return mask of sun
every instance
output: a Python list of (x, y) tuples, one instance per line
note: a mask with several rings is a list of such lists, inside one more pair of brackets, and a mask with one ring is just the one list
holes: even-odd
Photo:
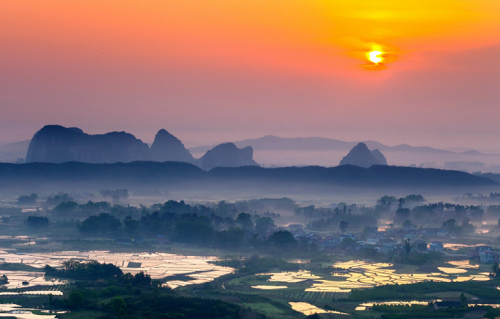
[(378, 64), (383, 61), (383, 57), (382, 56), (383, 52), (378, 50), (374, 50), (367, 53), (368, 59), (375, 64)]
[(371, 50), (366, 53), (366, 55), (369, 61), (370, 61), (376, 65), (377, 65), (385, 60), (383, 56), (385, 53), (383, 49), (382, 50), (382, 46), (376, 43), (372, 43), (371, 48)]

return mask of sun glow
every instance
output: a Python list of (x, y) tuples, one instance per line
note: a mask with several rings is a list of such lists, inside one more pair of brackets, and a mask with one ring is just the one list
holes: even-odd
[(376, 50), (375, 48), (371, 50), (373, 51), (368, 52), (367, 55), (368, 59), (375, 64), (377, 64), (381, 63), (384, 59), (382, 56), (384, 52), (381, 50), (377, 48)]

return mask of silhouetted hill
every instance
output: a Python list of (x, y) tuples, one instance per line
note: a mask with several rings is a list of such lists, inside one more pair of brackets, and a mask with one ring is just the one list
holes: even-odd
[(154, 161), (164, 162), (167, 161), (175, 161), (193, 163), (195, 159), (193, 157), (190, 152), (186, 149), (181, 141), (177, 138), (168, 132), (164, 129), (161, 129), (156, 135), (153, 143), (150, 149), (151, 155), (151, 159)]
[(383, 154), (377, 149), (373, 150), (371, 152), (373, 156), (377, 161), (380, 165), (388, 165), (387, 160)]
[(26, 158), (26, 162), (61, 163), (69, 162), (96, 163), (124, 163), (149, 160), (161, 162), (173, 161), (191, 163), (208, 170), (218, 166), (225, 167), (233, 167), (251, 165), (258, 165), (253, 159), (253, 150), (250, 146), (240, 149), (231, 143), (221, 144), (208, 151), (204, 156), (197, 160), (190, 153), (179, 139), (162, 128), (157, 134), (151, 148), (131, 134), (124, 132), (115, 132), (99, 135), (86, 134), (80, 128), (68, 128), (56, 125), (50, 125), (44, 127), (36, 133), (30, 142)]
[(225, 143), (217, 146), (210, 150), (196, 162), (197, 165), (206, 170), (209, 170), (215, 167), (234, 167), (245, 166), (258, 165), (253, 159), (253, 151), (252, 147), (246, 147), (241, 149), (237, 148), (235, 144), (231, 143)]
[(181, 183), (193, 187), (197, 187), (206, 183), (212, 187), (219, 185), (232, 189), (237, 183), (259, 187), (275, 186), (279, 187), (289, 187), (296, 184), (298, 188), (306, 188), (311, 184), (347, 187), (423, 187), (428, 188), (494, 186), (499, 184), (490, 179), (456, 171), (375, 165), (369, 168), (347, 165), (328, 168), (318, 166), (275, 168), (264, 168), (256, 166), (234, 167), (219, 167), (207, 172), (192, 164), (179, 162), (141, 162), (106, 164), (96, 164), (73, 162), (59, 164), (45, 163), (10, 164), (0, 163), (0, 187), (9, 187), (25, 185), (63, 184), (67, 186), (75, 186), (84, 183), (94, 185), (112, 184), (119, 186), (134, 185), (132, 186), (145, 185), (149, 186), (160, 185), (176, 186)]
[(481, 175), (477, 175), (479, 176), (490, 179), (496, 182), (500, 183), (500, 174), (490, 173), (484, 173)]
[[(368, 148), (365, 143), (359, 143), (340, 161), (340, 165), (354, 165), (367, 168), (373, 165), (386, 165), (387, 161), (381, 152), (377, 150), (377, 152), (373, 153)], [(379, 159), (375, 158), (376, 155)]]
[(374, 187), (380, 186), (397, 187), (403, 186), (414, 187), (453, 187), (498, 185), (498, 183), (487, 178), (475, 176), (464, 172), (446, 170), (376, 165), (367, 168), (351, 165), (343, 165), (329, 168), (317, 166), (274, 168), (249, 167), (229, 168), (215, 168), (209, 172), (212, 178), (235, 180), (277, 182), (324, 183), (341, 186)]
[(41, 162), (60, 163), (74, 161), (90, 163), (104, 163), (127, 162), (150, 159), (149, 147), (131, 134), (124, 132), (113, 132), (100, 135), (91, 135), (84, 133), (80, 128), (67, 128), (56, 125), (49, 125), (44, 127), (35, 134), (30, 143), (26, 158), (26, 162)]

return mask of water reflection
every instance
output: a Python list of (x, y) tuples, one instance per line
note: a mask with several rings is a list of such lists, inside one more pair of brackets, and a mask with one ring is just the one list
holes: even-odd
[[(181, 280), (167, 281), (166, 285), (172, 288), (193, 284), (199, 284), (209, 282), (221, 276), (232, 273), (235, 269), (215, 265), (211, 262), (216, 261), (217, 257), (191, 256), (185, 256), (163, 253), (111, 253), (107, 251), (90, 251), (86, 252), (70, 251), (65, 251), (53, 253), (39, 253), (17, 254), (6, 251), (0, 251), (0, 260), (6, 263), (18, 263), (41, 269), (46, 265), (56, 268), (61, 268), (64, 261), (72, 259), (83, 261), (95, 260), (101, 263), (112, 264), (122, 269), (124, 273), (136, 274), (142, 271), (148, 274), (155, 280), (177, 275), (183, 275), (193, 279), (185, 281)], [(9, 281), (6, 288), (16, 288), (40, 285), (57, 285), (66, 284), (66, 281), (46, 281), (43, 272), (5, 271)], [(28, 281), (28, 286), (22, 283)]]
[[(313, 274), (309, 271), (271, 273), (257, 274), (270, 276), (268, 282), (305, 283), (311, 283), (310, 287), (305, 289), (305, 291), (312, 292), (333, 292), (346, 293), (354, 289), (370, 288), (383, 285), (398, 285), (418, 283), (426, 281), (443, 282), (484, 281), (490, 280), (490, 277), (484, 274), (465, 276), (450, 276), (449, 273), (453, 275), (467, 273), (467, 269), (447, 267), (438, 267), (441, 272), (423, 273), (396, 273), (396, 269), (387, 269), (393, 264), (383, 263), (369, 263), (362, 261), (350, 261), (346, 262), (338, 262), (333, 265), (334, 269), (331, 275), (346, 280), (327, 280), (320, 276)], [(340, 276), (339, 269), (343, 269)]]
[(349, 315), (348, 313), (338, 312), (340, 311), (325, 310), (317, 307), (311, 304), (304, 302), (289, 302), (290, 306), (291, 305), (292, 309), (303, 314), (307, 316), (315, 314), (328, 313), (343, 315)]

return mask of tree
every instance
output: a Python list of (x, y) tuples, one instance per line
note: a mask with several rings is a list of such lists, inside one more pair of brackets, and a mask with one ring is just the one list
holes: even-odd
[(84, 304), (84, 296), (79, 292), (72, 292), (69, 296), (69, 303), (71, 307), (77, 308)]
[(237, 216), (236, 223), (239, 224), (243, 229), (248, 230), (253, 229), (254, 226), (252, 220), (251, 215), (247, 213), (241, 213)]
[(49, 225), (49, 220), (47, 217), (37, 216), (29, 216), (25, 222), (25, 223), (28, 227), (35, 228), (47, 228)]
[(465, 217), (462, 222), (461, 226), (460, 227), (462, 228), (463, 232), (468, 233), (473, 233), (475, 229), (474, 225), (472, 223), (471, 225), (471, 220), (467, 217)]
[(60, 193), (60, 194), (52, 196), (48, 196), (46, 200), (46, 204), (54, 206), (64, 202), (74, 201), (72, 197), (68, 196), (70, 195), (66, 193)]
[(410, 210), (406, 208), (401, 208), (397, 210), (395, 214), (394, 221), (395, 224), (401, 224), (405, 221), (410, 219)]
[(270, 217), (258, 217), (256, 220), (255, 227), (256, 231), (261, 234), (266, 234), (268, 231), (276, 226), (273, 219)]
[(403, 248), (406, 253), (407, 257), (409, 255), (412, 249), (411, 240), (409, 239), (405, 239)]
[(35, 193), (30, 194), (32, 195), (19, 196), (18, 201), (19, 204), (24, 205), (31, 204), (35, 204), (38, 197), (39, 196)]
[(0, 279), (0, 285), (4, 285), (8, 283), (9, 283), (7, 276), (5, 274), (1, 276)]
[(344, 233), (348, 227), (348, 222), (344, 221), (341, 221), (339, 225), (339, 227), (342, 233)]
[(273, 245), (277, 247), (282, 249), (286, 249), (295, 248), (298, 244), (298, 242), (289, 231), (278, 231), (271, 235), (268, 239), (269, 242)]
[(426, 201), (424, 197), (422, 195), (418, 195), (412, 194), (414, 195), (409, 195), (404, 198), (406, 202), (424, 202)]
[(422, 252), (426, 251), (428, 247), (427, 248), (427, 243), (423, 242), (419, 242), (416, 246), (416, 249), (421, 252)]
[(468, 298), (464, 295), (463, 291), (460, 296), (460, 300), (462, 307), (467, 307), (468, 305)]
[(456, 223), (455, 219), (451, 219), (444, 221), (442, 225), (442, 228), (445, 229), (450, 232), (453, 230), (456, 225)]
[(242, 228), (231, 227), (231, 228), (216, 233), (216, 237), (215, 235), (217, 245), (222, 248), (238, 248), (243, 244), (244, 240), (245, 234)]
[(405, 205), (405, 200), (403, 198), (399, 198), (398, 201), (398, 209), (403, 209), (404, 203)]
[(126, 306), (126, 304), (124, 300), (120, 297), (118, 296), (114, 298), (113, 298), (111, 302), (110, 307), (114, 312), (118, 313), (122, 310), (125, 310)]
[(75, 201), (71, 201), (69, 202), (65, 202), (61, 203), (55, 207), (52, 211), (52, 213), (60, 215), (67, 215), (74, 212), (78, 207), (78, 203), (74, 202)]
[(341, 249), (345, 249), (349, 247), (355, 243), (356, 241), (349, 237), (345, 237), (339, 244), (339, 246)]
[(140, 221), (136, 220), (133, 220), (131, 216), (127, 216), (124, 220), (123, 222), (125, 231), (127, 234), (132, 236), (136, 234), (140, 227)]
[(209, 245), (213, 239), (214, 231), (212, 227), (211, 222), (209, 218), (205, 216), (198, 216), (195, 214), (184, 214), (181, 218), (176, 221), (175, 226), (175, 239), (181, 242), (191, 243), (195, 243), (203, 245)]
[(494, 263), (492, 266), (492, 270), (494, 275), (499, 277), (500, 273), (499, 263)]
[(115, 217), (107, 213), (103, 213), (97, 216), (91, 216), (83, 221), (78, 227), (81, 232), (91, 234), (97, 234), (116, 233), (120, 229), (122, 224), (120, 220)]

